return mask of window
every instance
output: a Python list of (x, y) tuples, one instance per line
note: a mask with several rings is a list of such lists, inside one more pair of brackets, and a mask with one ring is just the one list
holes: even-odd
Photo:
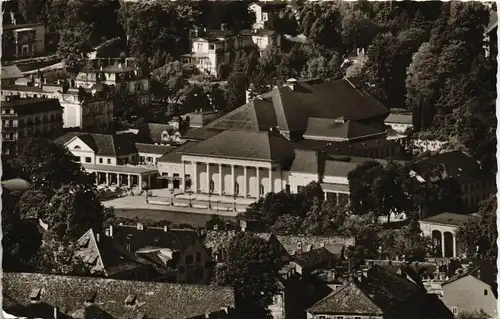
[(452, 307), (452, 312), (454, 315), (458, 314), (458, 308), (456, 307)]
[(147, 157), (147, 161), (149, 162), (153, 162), (153, 158), (151, 157)]
[(239, 186), (238, 182), (235, 182), (234, 186), (235, 190), (234, 188), (234, 194), (237, 195), (239, 194)]
[(209, 47), (210, 50), (214, 50), (215, 49), (215, 45), (214, 44), (210, 44)]
[(144, 156), (140, 156), (140, 162), (144, 162), (145, 161), (145, 157)]
[(361, 317), (357, 316), (355, 317), (353, 318), (355, 319), (361, 319)]
[(197, 263), (201, 262), (201, 252), (196, 252), (196, 263)]
[(488, 292), (486, 288), (484, 291), (484, 295), (487, 296), (488, 294)]
[(107, 159), (107, 164), (111, 164), (111, 159)]
[(81, 148), (81, 147), (77, 145), (75, 146), (74, 147), (75, 150), (80, 150)]
[(303, 188), (303, 186), (297, 186), (297, 192), (301, 192)]
[(344, 319), (344, 317), (342, 316), (337, 316), (336, 319)]
[(268, 21), (268, 13), (263, 13), (263, 21)]
[(102, 164), (103, 163), (103, 159), (101, 158), (99, 158), (99, 164)]
[(75, 163), (76, 162), (80, 162), (81, 161), (80, 157), (76, 156), (74, 158)]
[(319, 319), (325, 319), (327, 317), (323, 316), (319, 316)]
[(197, 45), (197, 51), (202, 51), (203, 49), (203, 44), (199, 43)]
[(85, 157), (85, 162), (87, 163), (91, 163), (91, 157)]
[(259, 195), (263, 195), (265, 191), (264, 187), (261, 183), (259, 190)]
[(210, 192), (214, 192), (215, 187), (214, 182), (213, 180), (210, 180), (209, 190)]

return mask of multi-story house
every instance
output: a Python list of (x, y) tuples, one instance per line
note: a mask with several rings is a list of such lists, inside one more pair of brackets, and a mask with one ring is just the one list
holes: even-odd
[(433, 165), (442, 168), (441, 172), (441, 176), (431, 176), (430, 179), (449, 178), (454, 178), (460, 186), (462, 193), (462, 198), (465, 205), (465, 212), (473, 212), (477, 210), (479, 203), (497, 191), (495, 175), (483, 171), (480, 165), (475, 159), (460, 151), (451, 151), (442, 153), (432, 156), (418, 164), (414, 168), (414, 176), (420, 181), (425, 181), (421, 174), (428, 170), (429, 165)]
[(29, 138), (39, 136), (57, 136), (61, 133), (63, 125), (62, 114), (62, 107), (57, 99), (38, 98), (28, 99), (23, 99), (16, 95), (6, 97), (1, 103), (2, 133), (2, 153), (12, 155), (18, 154), (22, 149), (24, 144)]
[(11, 11), (10, 14), (10, 21), (4, 22), (2, 26), (3, 27), (2, 42), (3, 55), (18, 58), (27, 58), (36, 56), (45, 53), (45, 26), (40, 23), (33, 23), (31, 24), (19, 23), (20, 16)]
[(351, 278), (339, 288), (315, 304), (307, 310), (307, 317), (311, 319), (333, 319), (350, 318), (354, 319), (369, 318), (405, 318), (426, 319), (433, 318), (437, 319), (454, 318), (454, 316), (436, 295), (426, 293), (425, 289), (403, 276), (394, 274), (376, 265), (368, 269), (365, 275), (361, 272)]
[(96, 85), (103, 84), (114, 88), (115, 93), (116, 92), (123, 89), (127, 90), (129, 94), (136, 96), (138, 104), (142, 106), (146, 106), (150, 104), (150, 88), (148, 75), (143, 73), (140, 69), (126, 66), (120, 64), (117, 66), (102, 67), (99, 69), (92, 69), (79, 72), (74, 81), (74, 87), (82, 87), (86, 89), (91, 89)]
[(82, 132), (70, 132), (56, 140), (56, 143), (63, 145), (72, 153), (76, 161), (82, 163), (83, 168), (88, 172), (94, 175), (97, 184), (127, 186), (130, 188), (137, 187), (140, 191), (144, 188), (150, 188), (156, 184), (156, 177), (158, 173), (156, 166), (158, 159), (165, 154), (173, 150), (175, 148), (165, 145), (159, 145), (140, 143), (136, 143), (137, 135), (131, 132), (118, 134), (94, 134)]
[(482, 276), (482, 270), (480, 265), (461, 274), (457, 274), (446, 281), (442, 283), (443, 295), (443, 302), (452, 312), (455, 316), (461, 313), (467, 313), (484, 312), (491, 318), (498, 318), (497, 304), (498, 294), (496, 280), (496, 273), (488, 281), (487, 276)]
[(87, 90), (83, 88), (72, 88), (61, 83), (55, 84), (49, 84), (39, 80), (35, 82), (28, 82), (29, 85), (10, 85), (2, 87), (2, 97), (6, 97), (12, 95), (20, 95), (21, 97), (32, 98), (45, 97), (58, 99), (63, 109), (63, 128), (78, 128), (88, 131), (105, 131), (113, 124), (113, 113), (114, 107), (112, 98), (109, 91), (106, 91), (103, 87), (98, 90), (94, 87)]
[(276, 48), (281, 48), (281, 35), (276, 32), (271, 30), (261, 29), (254, 29), (252, 36), (252, 41), (258, 48), (261, 53), (267, 49)]
[(253, 26), (254, 29), (274, 29), (277, 20), (284, 18), (285, 12), (288, 5), (286, 2), (280, 1), (259, 1), (253, 3), (249, 5), (249, 10), (255, 13), (255, 22)]

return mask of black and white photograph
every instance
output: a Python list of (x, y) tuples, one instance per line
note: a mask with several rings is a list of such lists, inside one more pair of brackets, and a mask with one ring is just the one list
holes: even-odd
[(7, 319), (498, 319), (497, 136), (497, 3), (493, 1), (188, 0), (1, 0), (1, 247), (1, 317)]

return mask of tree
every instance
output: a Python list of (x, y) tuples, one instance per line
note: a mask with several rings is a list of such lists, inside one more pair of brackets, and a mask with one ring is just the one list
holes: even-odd
[(105, 222), (113, 216), (111, 211), (104, 208), (98, 199), (94, 191), (76, 186), (64, 186), (57, 190), (57, 191), (46, 206), (41, 208), (45, 210), (44, 216), (44, 220), (48, 225), (48, 232), (57, 239), (65, 243), (80, 238), (83, 233), (91, 228), (97, 231), (101, 231)]
[(41, 237), (36, 225), (30, 224), (21, 218), (19, 212), (16, 202), (11, 196), (7, 189), (2, 187), (2, 224), (3, 270), (8, 271), (32, 270), (29, 261), (37, 251), (41, 244)]
[(275, 232), (279, 234), (289, 234), (294, 235), (298, 234), (302, 223), (302, 219), (300, 217), (291, 215), (289, 214), (285, 214), (280, 216), (279, 216), (276, 221), (271, 228), (273, 232)]
[(419, 225), (418, 221), (415, 219), (411, 219), (409, 224), (401, 228), (398, 232), (399, 233), (396, 240), (396, 248), (400, 256), (404, 256), (406, 261), (410, 262), (417, 261), (425, 261), (425, 259), (431, 251), (431, 243), (426, 237), (422, 236), (422, 232)]
[(439, 80), (436, 76), (435, 69), (438, 64), (439, 49), (430, 43), (423, 43), (413, 58), (407, 72), (406, 87), (407, 92), (406, 101), (406, 107), (413, 110), (413, 124), (416, 131), (424, 130), (430, 127), (434, 116), (437, 111), (433, 108), (438, 97)]
[(308, 39), (326, 48), (332, 49), (335, 48), (343, 49), (343, 46), (341, 32), (341, 15), (339, 10), (333, 6), (329, 7), (327, 5), (326, 10), (318, 18), (313, 24), (309, 32)]
[(36, 271), (39, 273), (61, 275), (72, 275), (81, 276), (90, 275), (90, 271), (87, 264), (83, 260), (82, 258), (75, 255), (74, 252), (78, 249), (78, 245), (74, 242), (61, 242), (51, 238), (46, 238), (38, 253), (33, 258), (33, 264), (36, 265)]
[(25, 219), (28, 218), (44, 218), (45, 211), (41, 208), (45, 207), (50, 199), (51, 194), (51, 190), (47, 190), (43, 191), (35, 189), (30, 189), (22, 194), (19, 200), (19, 211), (21, 218)]
[(480, 217), (477, 219), (471, 219), (460, 225), (457, 231), (457, 242), (462, 252), (469, 258), (473, 260), (481, 260), (496, 261), (498, 253), (498, 249), (496, 243), (498, 236), (498, 232), (496, 226), (496, 219), (497, 201), (495, 193), (481, 203), (479, 207), (478, 213)]
[(39, 138), (32, 138), (27, 143), (17, 158), (13, 161), (13, 165), (20, 170), (22, 178), (26, 179), (35, 188), (42, 188), (57, 189), (64, 185), (80, 185), (90, 187), (93, 185), (93, 181), (79, 163), (75, 162), (71, 153), (65, 148), (53, 142)]
[(230, 240), (227, 250), (227, 257), (224, 272), (225, 276), (217, 276), (217, 284), (222, 285), (230, 285), (234, 287), (235, 291), (236, 308), (241, 317), (250, 318), (257, 315), (262, 315), (267, 313), (267, 307), (272, 304), (273, 298), (278, 292), (278, 288), (276, 284), (279, 277), (279, 271), (281, 267), (279, 257), (268, 243), (262, 239), (256, 236), (246, 232), (240, 232)]
[(228, 77), (227, 81), (226, 92), (226, 96), (227, 106), (229, 110), (235, 109), (242, 105), (246, 103), (246, 90), (249, 84), (246, 74), (242, 72), (234, 72)]
[(343, 15), (342, 22), (342, 37), (345, 44), (349, 51), (355, 48), (367, 48), (372, 42), (377, 33), (377, 27), (373, 21), (364, 13), (360, 10), (351, 10), (346, 11)]
[(88, 54), (93, 51), (90, 42), (90, 31), (87, 25), (80, 22), (75, 25), (72, 29), (67, 29), (61, 32), (57, 52), (59, 56), (64, 62), (67, 69), (74, 72), (78, 70), (83, 66)]

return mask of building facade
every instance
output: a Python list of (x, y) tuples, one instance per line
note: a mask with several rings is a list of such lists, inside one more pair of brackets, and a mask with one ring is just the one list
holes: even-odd
[(151, 103), (150, 94), (150, 84), (149, 77), (140, 70), (139, 69), (126, 66), (120, 64), (117, 66), (111, 66), (98, 69), (85, 70), (78, 73), (74, 81), (74, 87), (82, 87), (86, 89), (91, 89), (97, 85), (106, 85), (112, 88), (115, 93), (121, 90), (124, 90), (137, 98), (138, 105), (145, 106), (149, 105)]
[(2, 133), (2, 154), (15, 155), (21, 151), (25, 142), (31, 137), (44, 136), (57, 136), (61, 133), (63, 125), (62, 114), (62, 107), (57, 99), (38, 98), (28, 99), (24, 99), (17, 95), (6, 97), (1, 103)]
[(274, 29), (278, 20), (284, 18), (285, 12), (288, 5), (286, 2), (276, 1), (260, 1), (252, 3), (249, 7), (249, 11), (255, 12), (255, 22), (253, 26), (254, 29)]
[(4, 31), (2, 35), (3, 41), (4, 56), (11, 56), (17, 58), (28, 58), (38, 56), (45, 53), (45, 25), (36, 23), (32, 24), (18, 24), (12, 12), (11, 24), (2, 25)]

